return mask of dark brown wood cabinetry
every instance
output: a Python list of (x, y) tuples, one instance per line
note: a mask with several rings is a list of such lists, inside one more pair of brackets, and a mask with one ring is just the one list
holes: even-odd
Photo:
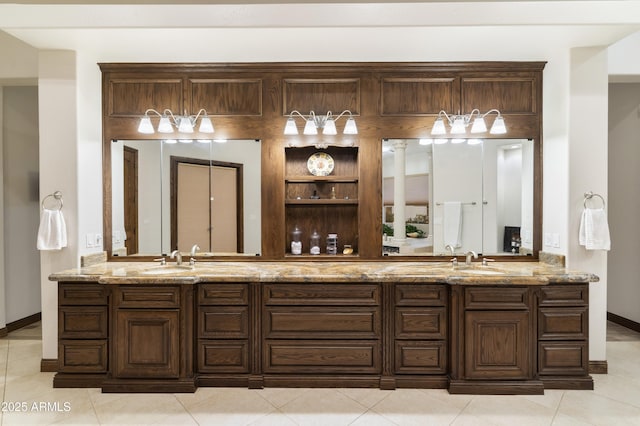
[(133, 284), (59, 283), (59, 371), (54, 380), (54, 387), (102, 387), (104, 392), (194, 392), (197, 386), (376, 387), (448, 388), (451, 393), (536, 394), (547, 388), (591, 389), (594, 383), (588, 373), (588, 284), (538, 285), (452, 285), (444, 283), (344, 282), (222, 282), (182, 284)]

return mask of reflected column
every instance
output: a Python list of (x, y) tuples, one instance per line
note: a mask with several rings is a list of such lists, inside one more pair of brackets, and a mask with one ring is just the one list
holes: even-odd
[(394, 232), (394, 241), (403, 246), (406, 241), (406, 230), (405, 197), (405, 162), (407, 142), (403, 140), (397, 140), (393, 142), (394, 154), (394, 220), (393, 224)]

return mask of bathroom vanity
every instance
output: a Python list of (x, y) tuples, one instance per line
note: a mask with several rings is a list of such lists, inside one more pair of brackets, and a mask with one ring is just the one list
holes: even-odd
[(533, 262), (511, 262), (489, 267), (476, 264), (454, 268), (445, 262), (203, 262), (190, 269), (141, 263), (107, 263), (51, 275), (59, 287), (59, 368), (54, 380), (54, 387), (100, 387), (105, 392), (193, 392), (200, 386), (287, 387), (311, 387), (446, 388), (452, 393), (497, 394), (541, 394), (546, 389), (593, 389), (588, 369), (588, 285), (598, 277)]

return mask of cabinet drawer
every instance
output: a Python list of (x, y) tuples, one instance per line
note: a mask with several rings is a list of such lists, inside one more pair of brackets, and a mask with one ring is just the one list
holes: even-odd
[(201, 305), (248, 305), (248, 285), (244, 284), (201, 284), (198, 288), (198, 303)]
[(59, 305), (106, 305), (108, 302), (108, 290), (105, 286), (98, 284), (63, 283), (60, 283), (58, 297), (59, 301)]
[(401, 374), (447, 374), (447, 357), (446, 342), (442, 341), (424, 342), (426, 341), (396, 341), (395, 348), (395, 372)]
[(445, 306), (447, 299), (447, 287), (440, 285), (399, 285), (401, 284), (395, 286), (395, 295), (396, 305), (401, 306)]
[(101, 339), (99, 340), (60, 340), (58, 347), (58, 354), (59, 372), (72, 373), (103, 373), (107, 371), (108, 361), (107, 339)]
[(465, 290), (465, 307), (469, 309), (527, 309), (529, 305), (529, 288), (525, 287), (467, 287)]
[(178, 308), (180, 305), (180, 288), (176, 286), (121, 286), (115, 291), (116, 303), (119, 308)]
[(304, 308), (294, 307), (267, 307), (265, 311), (265, 338), (303, 338), (307, 337), (320, 338), (356, 338), (375, 339), (380, 337), (380, 331), (381, 323), (379, 311), (376, 307), (358, 307), (350, 308), (328, 307), (308, 307)]
[(540, 306), (584, 306), (588, 305), (588, 285), (549, 285), (540, 288)]
[(321, 373), (366, 373), (375, 374), (381, 371), (380, 353), (381, 353), (379, 341), (343, 341), (329, 340), (325, 341), (303, 340), (293, 341), (266, 341), (264, 359), (264, 373), (310, 373), (314, 374)]
[(273, 284), (264, 286), (264, 299), (266, 305), (341, 305), (348, 306), (379, 305), (380, 291), (378, 285), (361, 284), (355, 283), (353, 284)]
[(579, 342), (540, 342), (538, 346), (538, 371), (540, 375), (583, 375), (588, 374), (588, 343), (584, 341)]
[(447, 328), (446, 311), (444, 307), (440, 308), (396, 308), (395, 315), (395, 330), (396, 338), (409, 339), (445, 339), (447, 335)]
[(215, 340), (200, 340), (198, 344), (198, 371), (201, 373), (249, 373), (249, 346), (247, 341), (237, 340), (225, 340), (221, 341)]
[(88, 306), (84, 307), (78, 306), (68, 306), (60, 308), (58, 325), (59, 329), (59, 338), (64, 339), (106, 339), (108, 334), (108, 308), (105, 306)]
[(554, 339), (558, 340), (565, 339), (577, 340), (586, 339), (588, 335), (588, 316), (586, 308), (540, 308), (538, 318), (538, 335), (540, 339), (545, 339), (550, 340)]
[(199, 330), (198, 334), (200, 338), (216, 339), (225, 338), (243, 339), (248, 338), (248, 307), (239, 306), (221, 307), (207, 306), (199, 308), (199, 319), (198, 324)]

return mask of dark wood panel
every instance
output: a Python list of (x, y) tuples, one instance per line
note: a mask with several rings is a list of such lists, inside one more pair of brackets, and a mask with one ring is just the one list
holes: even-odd
[(285, 173), (286, 177), (313, 176), (307, 166), (307, 162), (310, 156), (317, 152), (322, 152), (331, 156), (334, 161), (334, 169), (328, 178), (353, 177), (357, 177), (359, 173), (358, 164), (358, 147), (331, 147), (324, 149), (319, 149), (312, 146), (311, 147), (289, 148), (285, 149), (286, 160), (285, 167)]
[(446, 374), (448, 365), (447, 360), (447, 345), (446, 341), (396, 341), (395, 346), (395, 373), (402, 374)]
[(371, 307), (347, 307), (343, 308), (331, 307), (267, 307), (264, 312), (264, 338), (271, 338), (350, 338), (379, 339), (381, 335), (381, 321), (379, 308)]
[(248, 284), (237, 284), (217, 283), (215, 284), (200, 284), (198, 287), (198, 303), (201, 305), (248, 305)]
[(146, 78), (124, 79), (113, 78), (109, 83), (109, 101), (107, 115), (121, 117), (132, 116), (139, 117), (143, 115), (147, 109), (154, 109), (161, 113), (166, 109), (172, 110), (174, 114), (181, 114), (183, 111), (182, 78)]
[(265, 344), (264, 365), (264, 373), (353, 373), (357, 374), (368, 373), (379, 373), (381, 364), (380, 355), (380, 343), (376, 341), (359, 341), (327, 340), (323, 341), (305, 340), (288, 341), (280, 340), (275, 341), (267, 340)]
[(336, 305), (349, 306), (378, 305), (380, 301), (380, 289), (378, 285), (372, 284), (359, 284), (356, 286), (352, 284), (268, 284), (264, 286), (264, 303), (267, 305), (296, 305), (300, 306), (319, 305)]
[(449, 112), (458, 112), (455, 103), (455, 88), (456, 78), (382, 78), (381, 83), (381, 104), (380, 115), (403, 116), (430, 115), (436, 115), (442, 110)]
[(102, 307), (98, 306), (68, 306), (60, 308), (58, 318), (59, 338), (64, 339), (106, 339), (108, 336), (108, 309), (106, 306)]
[(548, 285), (540, 288), (540, 306), (588, 306), (588, 285)]
[(409, 285), (399, 284), (395, 286), (395, 301), (397, 306), (445, 306), (447, 302), (448, 287), (444, 285)]
[(398, 307), (395, 313), (395, 337), (401, 339), (445, 339), (447, 336), (447, 312), (444, 307), (422, 308), (402, 308)]
[(259, 79), (190, 79), (190, 113), (195, 114), (203, 107), (209, 115), (244, 116), (260, 116), (262, 113), (262, 81)]
[(58, 371), (64, 373), (102, 373), (107, 371), (108, 365), (108, 345), (106, 339), (92, 340), (63, 340), (59, 340), (58, 351)]
[(312, 110), (317, 114), (325, 114), (330, 111), (336, 115), (345, 110), (349, 110), (355, 115), (359, 115), (361, 110), (360, 103), (360, 78), (331, 78), (305, 79), (285, 78), (283, 82), (283, 115), (287, 115), (295, 109), (305, 116)]
[(536, 102), (536, 89), (535, 78), (531, 77), (499, 77), (491, 78), (479, 77), (475, 78), (467, 77), (462, 77), (461, 88), (462, 113), (469, 113), (476, 107), (483, 113), (494, 108), (499, 110), (503, 114), (534, 114), (538, 112), (538, 106)]
[(115, 292), (116, 303), (118, 307), (123, 308), (176, 308), (180, 306), (180, 287), (167, 285), (162, 287), (148, 286), (120, 286)]
[(582, 340), (587, 338), (588, 334), (588, 313), (587, 308), (540, 308), (538, 316), (538, 338), (548, 340)]
[(198, 334), (199, 338), (216, 339), (230, 338), (237, 339), (247, 339), (249, 336), (249, 308), (246, 306), (238, 306), (220, 307), (207, 306), (199, 308), (198, 313), (199, 319), (198, 323), (199, 329)]
[(249, 373), (249, 345), (247, 341), (241, 340), (231, 340), (227, 341), (217, 340), (200, 340), (198, 344), (198, 371), (201, 373), (222, 373), (226, 374), (235, 373)]
[(117, 378), (178, 378), (180, 370), (180, 312), (176, 310), (155, 310), (117, 310), (115, 318), (117, 331), (114, 354), (115, 358), (113, 375)]
[(464, 377), (468, 379), (526, 379), (531, 378), (531, 358), (530, 329), (531, 325), (529, 312), (523, 311), (504, 311), (500, 312), (466, 311), (465, 316), (465, 341), (464, 345), (465, 355), (464, 365), (465, 369)]
[(63, 282), (59, 284), (59, 296), (58, 294), (59, 305), (106, 305), (108, 300), (108, 291), (106, 287), (100, 284), (74, 283), (65, 283)]
[(588, 375), (588, 343), (584, 341), (577, 341), (575, 342), (540, 342), (538, 353), (538, 371), (540, 375), (555, 375), (559, 376), (570, 375)]
[(465, 296), (465, 307), (468, 309), (527, 309), (529, 305), (529, 291), (527, 287), (471, 287), (465, 288), (464, 294)]
[(345, 245), (351, 245), (355, 254), (359, 254), (358, 205), (342, 204), (312, 205), (302, 204), (289, 204), (286, 209), (285, 228), (286, 254), (291, 255), (291, 243), (292, 239), (291, 232), (297, 227), (302, 231), (302, 254), (309, 254), (310, 246), (310, 237), (315, 230), (320, 236), (320, 248), (322, 254), (326, 254), (326, 239), (329, 233), (337, 233), (337, 253), (342, 253)]

